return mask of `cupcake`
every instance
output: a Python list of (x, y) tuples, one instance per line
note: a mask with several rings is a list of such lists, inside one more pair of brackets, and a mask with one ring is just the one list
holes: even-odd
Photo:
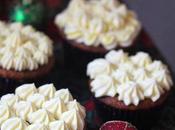
[(97, 57), (101, 57), (108, 51), (112, 49), (121, 48), (130, 48), (134, 43), (138, 36), (141, 29), (140, 23), (137, 19), (136, 14), (132, 11), (128, 9), (125, 5), (116, 0), (100, 0), (102, 1), (94, 0), (72, 0), (64, 11), (56, 16), (55, 23), (59, 29), (60, 35), (64, 41), (65, 51), (65, 56), (69, 63), (75, 63), (78, 61), (83, 61), (86, 63), (84, 67), (85, 68), (88, 62)]
[[(81, 104), (74, 99), (68, 89), (61, 89), (56, 91), (56, 89), (53, 84), (49, 84), (43, 85), (38, 88), (36, 88), (35, 84), (25, 84), (16, 88), (15, 93), (16, 94), (7, 94), (1, 97), (0, 104), (0, 129), (3, 130), (35, 130), (33, 129), (42, 130), (85, 130), (85, 115), (86, 117), (85, 109)], [(60, 94), (64, 91), (63, 95)], [(67, 98), (70, 97), (72, 98)]]
[(109, 121), (107, 122), (101, 126), (99, 130), (137, 130), (137, 128), (131, 124), (127, 122), (121, 121)]
[[(173, 86), (173, 82), (169, 71), (166, 65), (161, 62), (157, 60), (153, 60), (148, 53), (144, 52), (139, 52), (132, 56), (130, 56), (122, 50), (117, 51), (111, 51), (105, 55), (105, 58), (96, 59), (89, 63), (87, 67), (87, 74), (90, 78), (90, 89), (93, 94), (99, 116), (105, 121), (118, 119), (119, 120), (124, 120), (128, 121), (132, 123), (141, 129), (148, 129), (146, 127), (150, 127), (158, 119), (161, 114), (161, 110), (162, 110), (170, 91), (172, 86)], [(141, 128), (144, 126), (145, 128)]]
[(44, 33), (37, 31), (31, 26), (30, 25), (24, 26), (22, 24), (18, 23), (7, 23), (0, 21), (0, 76), (3, 80), (14, 81), (34, 80), (47, 75), (51, 70), (54, 64), (53, 48), (52, 41)]

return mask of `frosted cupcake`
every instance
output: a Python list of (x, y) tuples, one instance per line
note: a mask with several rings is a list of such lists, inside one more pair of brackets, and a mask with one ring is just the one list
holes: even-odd
[(104, 113), (108, 113), (104, 118), (104, 120), (118, 119), (121, 120), (126, 120), (131, 122), (140, 128), (143, 126), (150, 126), (153, 121), (149, 119), (158, 118), (171, 89), (173, 82), (169, 71), (166, 65), (159, 61), (155, 60), (153, 61), (147, 53), (143, 52), (139, 52), (135, 55), (131, 56), (121, 50), (117, 51), (111, 51), (107, 54), (106, 54), (105, 58), (96, 59), (88, 64), (87, 70), (87, 74), (90, 78), (90, 89), (94, 96), (100, 116)]
[[(128, 48), (132, 46), (134, 42), (140, 31), (141, 27), (140, 23), (137, 18), (134, 12), (130, 10), (123, 4), (116, 0), (88, 0), (90, 1), (84, 0), (72, 0), (67, 8), (62, 13), (57, 15), (55, 22), (59, 29), (62, 37), (65, 41), (65, 46), (71, 45), (72, 49), (72, 55), (78, 55), (82, 55), (81, 60), (86, 59), (85, 56), (89, 57), (92, 61), (93, 58), (98, 56), (97, 53), (102, 55), (106, 52), (112, 49), (119, 48)], [(65, 52), (70, 53), (71, 49)], [(78, 59), (80, 58), (75, 57)], [(87, 54), (83, 55), (82, 54)]]
[(1, 130), (35, 130), (33, 129), (42, 130), (85, 130), (85, 118), (86, 114), (85, 112), (85, 108), (82, 106), (75, 100), (73, 98), (71, 94), (68, 89), (64, 89), (58, 90), (56, 92), (56, 89), (53, 84), (48, 84), (41, 86), (38, 88), (36, 88), (35, 84), (25, 84), (20, 86), (15, 90), (15, 94), (8, 94), (1, 97), (0, 104), (1, 111), (0, 112), (0, 126)]
[(32, 79), (40, 77), (46, 74), (50, 71), (52, 67), (54, 62), (53, 53), (53, 47), (52, 42), (44, 33), (37, 31), (31, 26), (23, 26), (22, 24), (18, 23), (7, 23), (0, 21), (0, 72), (0, 76), (4, 78), (15, 79), (19, 80), (28, 79)]

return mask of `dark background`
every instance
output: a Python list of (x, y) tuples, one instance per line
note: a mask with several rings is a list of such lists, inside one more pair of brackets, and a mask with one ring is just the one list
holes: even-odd
[(141, 21), (144, 27), (149, 34), (156, 45), (157, 47), (170, 65), (174, 73), (175, 71), (175, 41), (174, 43), (175, 37), (175, 0), (123, 0), (128, 3), (128, 5), (138, 13), (139, 18)]

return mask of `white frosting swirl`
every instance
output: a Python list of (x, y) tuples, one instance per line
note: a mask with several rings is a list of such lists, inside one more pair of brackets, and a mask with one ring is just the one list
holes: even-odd
[(139, 32), (141, 27), (140, 23), (137, 19), (135, 13), (132, 11), (128, 10), (126, 6), (118, 1), (112, 0), (104, 0), (100, 1), (88, 0), (90, 1), (82, 0), (72, 0), (66, 10), (60, 14), (57, 15), (55, 21), (56, 25), (60, 28), (63, 29), (68, 39), (75, 40), (79, 42), (83, 42), (85, 45), (90, 46), (98, 46), (100, 45), (109, 50), (114, 48), (117, 46), (126, 47), (130, 46)]
[(128, 81), (132, 80), (132, 77), (130, 73), (125, 70), (117, 69), (118, 70), (114, 71), (112, 75), (117, 82), (117, 83), (122, 84)]
[(146, 69), (151, 72), (158, 71), (166, 69), (168, 71), (167, 65), (166, 67), (161, 61), (156, 60), (146, 66)]
[(122, 50), (116, 51), (113, 50), (108, 53), (107, 54), (105, 57), (107, 61), (108, 61), (112, 64), (117, 66), (122, 63), (123, 63), (128, 60), (128, 54), (126, 53)]
[(57, 98), (53, 98), (55, 99), (52, 99), (48, 101), (43, 104), (43, 108), (44, 108), (54, 115), (56, 119), (59, 119), (62, 113), (66, 111), (66, 107), (64, 103), (61, 99)]
[(68, 126), (69, 126), (70, 130), (83, 130), (84, 128), (84, 124), (85, 126), (84, 121), (84, 117), (81, 117), (81, 116), (77, 110), (73, 109), (68, 111), (67, 111), (62, 114), (60, 119), (65, 121)]
[(144, 68), (141, 68), (137, 69), (137, 70), (133, 72), (134, 78), (134, 80), (138, 81), (136, 82), (142, 81), (148, 78), (149, 78), (149, 72)]
[(70, 110), (75, 109), (79, 112), (81, 116), (85, 118), (86, 114), (85, 109), (81, 104), (80, 106), (80, 102), (79, 104), (76, 100), (72, 101), (71, 101), (66, 104), (67, 111), (68, 110)]
[(31, 102), (33, 104), (38, 108), (42, 108), (43, 103), (46, 101), (46, 97), (41, 94), (37, 93), (36, 93), (32, 95), (27, 98), (27, 101)]
[(87, 74), (90, 78), (91, 80), (90, 87), (91, 85), (91, 90), (97, 98), (105, 96), (115, 97), (116, 96), (119, 100), (124, 102), (126, 106), (127, 105), (138, 105), (141, 100), (145, 99), (150, 99), (154, 102), (155, 102), (159, 99), (161, 95), (170, 90), (173, 85), (173, 83), (170, 72), (169, 71), (167, 66), (160, 61), (152, 61), (152, 60), (149, 54), (145, 52), (138, 52), (136, 55), (132, 56), (128, 56), (126, 52), (121, 51), (123, 50), (115, 51), (114, 50), (105, 55), (105, 59), (100, 59), (94, 60), (88, 64), (87, 70)]
[[(20, 71), (31, 70), (29, 71), (36, 70), (41, 65), (47, 64), (49, 59), (52, 55), (53, 51), (52, 42), (48, 37), (40, 32), (37, 32), (37, 31), (30, 26), (26, 26), (26, 27), (19, 23), (12, 23), (10, 24), (4, 24), (5, 27), (8, 33), (5, 36), (1, 34), (5, 30), (0, 30), (0, 40), (2, 36), (3, 38), (1, 43), (0, 41), (0, 48), (1, 52), (0, 57), (0, 66), (5, 69), (10, 70)], [(42, 36), (43, 37), (38, 37), (38, 33)]]
[(148, 53), (142, 52), (138, 52), (136, 55), (131, 57), (131, 60), (134, 64), (139, 66), (140, 67), (144, 67), (151, 63), (151, 61), (152, 63), (151, 58)]
[(54, 116), (49, 112), (46, 110), (44, 109), (40, 109), (34, 112), (29, 115), (29, 122), (32, 123), (40, 123), (45, 125), (49, 125), (49, 123), (55, 120)]
[(37, 90), (35, 84), (33, 83), (31, 84), (26, 84), (22, 85), (17, 88), (16, 88), (15, 92), (17, 96), (18, 95), (20, 99), (25, 100), (30, 96), (34, 94), (34, 92), (35, 94)]
[(99, 75), (106, 74), (110, 74), (111, 70), (110, 63), (107, 61), (103, 59), (97, 59), (93, 61), (88, 64), (87, 69), (87, 75), (90, 76), (91, 79), (98, 77)]
[(19, 99), (17, 95), (13, 94), (7, 94), (1, 97), (1, 102), (7, 104), (8, 106), (13, 108), (16, 103), (17, 103)]
[(117, 91), (119, 95), (118, 98), (118, 100), (122, 101), (126, 104), (124, 105), (128, 105), (133, 104), (137, 106), (139, 104), (139, 100), (140, 101), (144, 99), (144, 94), (141, 88), (137, 83), (130, 81), (128, 82), (127, 82), (118, 87)]
[(55, 96), (53, 97), (57, 98), (57, 97), (61, 99), (62, 101), (67, 102), (74, 100), (73, 99), (72, 95), (71, 94), (68, 89), (61, 89), (55, 92)]
[(116, 93), (116, 88), (114, 84), (113, 80), (110, 76), (106, 75), (100, 75), (91, 82), (91, 91), (95, 93), (95, 97), (108, 96), (114, 97), (115, 96), (117, 92)]
[(155, 102), (156, 101), (160, 98), (161, 94), (165, 92), (164, 91), (162, 87), (157, 83), (155, 79), (147, 79), (145, 80), (140, 83), (142, 86), (142, 87), (145, 97), (149, 97), (151, 100)]
[(50, 129), (46, 126), (42, 124), (36, 123), (38, 124), (32, 124), (28, 126), (26, 130), (48, 130)]
[(49, 126), (49, 130), (69, 130), (69, 129), (65, 122), (61, 120), (57, 121), (55, 121), (50, 123)]
[(36, 108), (29, 102), (23, 101), (19, 101), (21, 102), (16, 103), (14, 109), (15, 107), (16, 115), (18, 116), (24, 120), (28, 120), (28, 116), (36, 110)]
[(1, 103), (0, 108), (0, 126), (8, 119), (13, 116), (15, 115), (11, 109), (9, 109), (11, 108), (6, 105), (2, 105)]
[(169, 73), (170, 72), (166, 72), (168, 71), (164, 69), (162, 70), (158, 70), (160, 71), (153, 72), (153, 74), (152, 74), (155, 79), (156, 79), (158, 83), (162, 85), (163, 88), (167, 90), (167, 91), (171, 89), (171, 86), (173, 86), (173, 82), (171, 77)]
[(43, 95), (49, 99), (53, 98), (56, 91), (56, 90), (53, 84), (47, 84), (40, 86), (38, 89), (39, 93)]
[(28, 126), (27, 122), (26, 122), (23, 120), (17, 117), (13, 117), (9, 119), (4, 122), (1, 127), (1, 130), (26, 130), (27, 126)]

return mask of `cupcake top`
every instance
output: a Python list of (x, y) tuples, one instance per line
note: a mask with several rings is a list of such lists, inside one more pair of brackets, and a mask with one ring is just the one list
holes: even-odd
[(67, 39), (77, 41), (78, 43), (82, 43), (88, 46), (101, 46), (108, 50), (119, 46), (120, 47), (127, 47), (131, 45), (138, 34), (141, 28), (140, 22), (138, 21), (134, 12), (127, 9), (126, 5), (122, 4), (117, 0), (72, 0), (66, 10), (64, 11), (60, 14), (58, 14), (55, 20), (56, 25), (62, 30), (63, 30), (65, 35)]
[(113, 50), (106, 54), (105, 58), (96, 59), (88, 64), (87, 69), (87, 74), (90, 78), (91, 80), (90, 87), (91, 85), (91, 90), (95, 95), (96, 98), (105, 96), (116, 97), (119, 99), (117, 100), (123, 101), (125, 105), (129, 105), (132, 104), (136, 106), (140, 103), (139, 102), (145, 99), (150, 99), (154, 102), (156, 102), (160, 97), (163, 94), (167, 91), (169, 91), (173, 84), (173, 82), (169, 71), (166, 65), (164, 64), (160, 61), (156, 60), (152, 60), (149, 54), (144, 52), (138, 52), (136, 55), (130, 56), (122, 50), (116, 51)]
[(30, 71), (40, 68), (38, 67), (48, 63), (49, 59), (53, 54), (53, 47), (52, 42), (44, 33), (37, 31), (31, 26), (30, 25), (24, 26), (22, 24), (18, 23), (7, 23), (0, 21), (0, 65), (3, 69), (10, 70), (21, 71), (30, 70)]
[(38, 88), (36, 88), (35, 84), (25, 84), (16, 88), (15, 94), (8, 94), (1, 97), (0, 104), (0, 129), (3, 130), (31, 130), (35, 129), (40, 130), (82, 130), (84, 129), (85, 121), (85, 115), (86, 117), (85, 108), (81, 105), (75, 100), (73, 98), (71, 94), (68, 89), (61, 89), (56, 91), (56, 89), (53, 84), (47, 84), (43, 85)]

